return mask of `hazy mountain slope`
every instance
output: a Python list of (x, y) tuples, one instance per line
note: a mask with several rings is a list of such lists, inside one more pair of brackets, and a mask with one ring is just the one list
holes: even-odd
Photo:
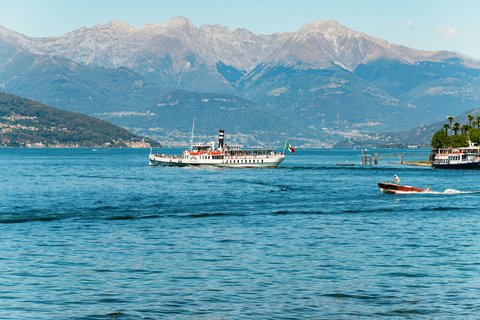
[[(188, 143), (193, 122), (195, 118), (195, 132), (197, 136), (204, 136), (211, 140), (215, 139), (219, 129), (224, 129), (232, 141), (247, 145), (267, 145), (271, 144), (280, 145), (287, 139), (298, 145), (303, 144), (318, 145), (322, 143), (318, 137), (307, 130), (303, 129), (276, 115), (264, 110), (254, 103), (236, 96), (226, 94), (206, 93), (198, 93), (181, 90), (177, 90), (168, 93), (150, 108), (153, 114), (148, 117), (137, 118), (138, 127), (129, 129), (140, 133), (145, 133), (166, 145), (171, 145), (175, 139)], [(119, 119), (105, 118), (110, 121), (127, 126), (126, 119)]]
[[(416, 145), (429, 147), (430, 146), (433, 134), (439, 130), (444, 130), (442, 125), (450, 123), (446, 117), (444, 120), (428, 124), (423, 124), (412, 129), (399, 132), (386, 132), (378, 134), (373, 134), (346, 139), (338, 142), (333, 146), (336, 148), (362, 148), (383, 147), (391, 145)], [(475, 118), (480, 115), (480, 109), (471, 109), (454, 117), (454, 122), (458, 122), (462, 125), (465, 124), (469, 124), (468, 115), (473, 115)], [(449, 134), (453, 134), (453, 131), (449, 130)]]
[(139, 112), (145, 110), (157, 99), (166, 93), (166, 89), (127, 69), (122, 68), (112, 69), (99, 69), (87, 67), (62, 57), (46, 55), (39, 55), (27, 53), (17, 53), (0, 67), (0, 84), (4, 84), (6, 91), (31, 98), (66, 110), (85, 113), (91, 115), (96, 113), (130, 111)]
[(303, 70), (292, 68), (278, 67), (259, 70), (260, 75), (245, 85), (252, 86), (247, 90), (254, 95), (250, 98), (296, 124), (306, 126), (315, 131), (328, 132), (337, 136), (355, 135), (361, 132), (379, 132), (393, 128), (399, 131), (421, 123), (429, 119), (429, 114), (390, 96), (371, 86), (360, 78), (338, 66), (332, 65), (329, 69)]
[(433, 118), (437, 115), (443, 116), (447, 113), (456, 114), (478, 106), (480, 87), (477, 80), (480, 76), (480, 69), (472, 69), (464, 65), (463, 60), (456, 58), (439, 62), (420, 62), (408, 65), (402, 64), (397, 61), (379, 60), (365, 65), (361, 65), (355, 70), (355, 74), (385, 92), (398, 99), (431, 113)]

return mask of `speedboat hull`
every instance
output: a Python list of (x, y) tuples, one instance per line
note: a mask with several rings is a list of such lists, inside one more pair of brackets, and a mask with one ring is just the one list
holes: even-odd
[(379, 188), (381, 192), (388, 194), (395, 194), (416, 193), (427, 192), (431, 190), (429, 188), (425, 189), (417, 188), (409, 186), (405, 186), (389, 183), (378, 183)]

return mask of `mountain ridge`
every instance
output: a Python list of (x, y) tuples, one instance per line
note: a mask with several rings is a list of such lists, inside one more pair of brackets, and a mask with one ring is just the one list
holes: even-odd
[[(333, 20), (317, 20), (307, 23), (296, 32), (275, 33), (271, 35), (256, 35), (242, 27), (232, 30), (225, 26), (202, 24), (198, 29), (185, 17), (177, 16), (162, 24), (152, 23), (138, 29), (121, 20), (115, 20), (103, 25), (98, 24), (90, 28), (82, 27), (59, 37), (31, 38), (5, 28), (0, 28), (0, 36), (35, 53), (60, 55), (88, 65), (96, 63), (104, 67), (131, 67), (132, 62), (125, 58), (135, 53), (133, 48), (139, 53), (147, 47), (155, 46), (159, 37), (177, 38), (184, 47), (200, 55), (204, 62), (211, 66), (219, 61), (237, 68), (248, 69), (254, 64), (269, 62), (275, 56), (279, 62), (292, 63), (301, 51), (307, 50), (310, 54), (301, 58), (313, 66), (324, 67), (324, 59), (343, 64), (351, 72), (358, 64), (382, 57), (397, 59), (408, 62), (428, 60), (429, 61), (439, 61), (448, 57), (460, 57), (456, 53), (445, 51), (424, 51), (393, 44), (380, 38), (375, 38), (348, 28)], [(88, 56), (77, 55), (67, 48), (90, 49)], [(106, 60), (98, 58), (103, 52), (109, 56)], [(231, 56), (218, 50), (218, 48), (232, 52)], [(132, 42), (130, 48), (124, 46), (128, 42)], [(288, 50), (293, 44), (293, 48)]]

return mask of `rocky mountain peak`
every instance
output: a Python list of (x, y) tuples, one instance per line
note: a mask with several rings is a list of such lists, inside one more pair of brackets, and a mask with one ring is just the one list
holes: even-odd
[(137, 29), (129, 24), (122, 20), (113, 20), (104, 26), (113, 29), (127, 31), (136, 31)]
[(322, 20), (317, 20), (306, 24), (296, 33), (300, 36), (311, 35), (321, 35), (327, 39), (341, 38), (346, 37), (350, 38), (353, 37), (361, 37), (363, 34), (348, 28), (333, 20), (326, 21)]
[(307, 28), (311, 29), (312, 28), (317, 29), (336, 28), (343, 27), (338, 21), (334, 20), (326, 20), (318, 19), (314, 21), (306, 23), (302, 28)]
[(140, 31), (143, 35), (150, 36), (154, 36), (160, 34), (174, 34), (179, 32), (182, 33), (188, 32), (186, 33), (195, 32), (199, 30), (191, 23), (191, 21), (183, 16), (172, 17), (168, 22), (162, 24), (156, 23), (151, 23), (144, 26)]
[(163, 26), (169, 28), (195, 28), (191, 21), (183, 16), (178, 16), (176, 17), (172, 17), (169, 21), (162, 25)]
[(95, 35), (110, 36), (123, 36), (138, 30), (135, 27), (131, 26), (125, 22), (121, 20), (111, 20), (108, 24), (102, 25), (98, 24), (91, 28), (81, 29), (85, 33), (90, 34), (95, 37)]
[(227, 26), (222, 26), (218, 24), (211, 25), (203, 24), (202, 24), (199, 30), (202, 32), (206, 32), (225, 33), (230, 33), (233, 31)]

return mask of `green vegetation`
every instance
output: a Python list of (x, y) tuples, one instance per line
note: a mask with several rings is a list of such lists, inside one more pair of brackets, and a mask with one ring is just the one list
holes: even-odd
[[(438, 130), (432, 137), (431, 146), (434, 148), (457, 147), (468, 147), (468, 141), (470, 138), (470, 141), (479, 144), (480, 142), (480, 129), (474, 126), (480, 126), (480, 121), (472, 121), (475, 117), (472, 115), (468, 115), (466, 120), (470, 122), (470, 125), (466, 124), (462, 125), (458, 122), (453, 123), (454, 117), (448, 117), (450, 124), (444, 124), (442, 129)], [(480, 120), (480, 117), (476, 117)], [(451, 126), (452, 122), (454, 126)]]
[(85, 115), (53, 108), (35, 101), (8, 94), (0, 94), (0, 146), (7, 147), (41, 146), (60, 147), (158, 147), (159, 143), (151, 139), (138, 136), (131, 133), (124, 129), (111, 124), (105, 121)]

